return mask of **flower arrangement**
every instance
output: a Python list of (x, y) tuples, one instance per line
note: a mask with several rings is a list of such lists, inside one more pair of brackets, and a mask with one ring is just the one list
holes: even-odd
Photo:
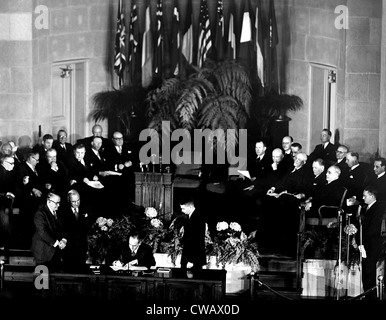
[[(310, 259), (319, 259), (334, 260), (338, 258), (339, 240), (339, 232), (338, 223), (334, 222), (327, 225), (327, 228), (315, 229), (308, 230), (303, 233), (301, 237), (301, 249), (305, 258)], [(359, 251), (353, 248), (349, 237), (353, 235), (358, 231), (354, 224), (350, 224), (345, 226), (343, 230), (347, 237), (343, 236), (341, 240), (341, 257), (347, 265), (347, 259), (343, 259), (347, 256), (347, 252), (349, 253), (348, 266), (358, 263), (359, 259)]]
[(230, 264), (243, 263), (251, 267), (252, 271), (255, 272), (259, 270), (259, 255), (257, 243), (255, 239), (256, 231), (251, 232), (248, 236), (243, 232), (241, 226), (236, 222), (228, 223), (224, 221), (217, 223), (216, 228), (217, 233), (213, 238), (213, 248), (211, 254), (215, 256), (218, 264), (226, 265), (224, 264)]
[[(145, 235), (144, 242), (148, 244), (153, 248), (153, 252), (163, 252), (168, 254), (175, 265), (177, 257), (182, 254), (182, 244), (184, 217), (180, 220), (174, 219), (169, 226), (159, 217), (156, 209), (152, 207), (148, 207), (144, 209), (144, 214), (139, 216), (125, 215), (117, 219), (108, 219), (103, 217), (99, 217), (92, 227), (88, 237), (88, 251), (91, 262), (100, 264), (111, 260), (110, 257), (120, 251), (127, 243), (130, 232), (135, 229), (143, 231)], [(241, 226), (235, 222), (228, 223), (224, 221), (217, 223), (215, 235), (212, 237), (206, 225), (205, 244), (207, 256), (215, 256), (217, 265), (221, 264), (224, 269), (226, 264), (240, 263), (241, 262), (251, 267), (252, 271), (257, 271), (259, 267), (259, 254), (255, 237), (255, 231), (247, 235), (243, 232)]]
[(166, 237), (168, 230), (164, 225), (163, 221), (159, 218), (156, 209), (149, 207), (144, 210), (144, 215), (139, 216), (131, 215), (123, 215), (119, 218), (114, 220), (101, 217), (100, 216), (92, 226), (88, 236), (88, 255), (92, 262), (100, 264), (107, 260), (111, 255), (119, 253), (122, 248), (128, 242), (128, 238), (132, 230), (142, 230), (145, 235), (144, 242), (148, 244), (153, 248), (154, 252), (158, 251), (161, 241)]
[(127, 239), (129, 233), (135, 226), (128, 216), (122, 216), (120, 219), (114, 220), (110, 218), (108, 219), (104, 217), (99, 217), (93, 225), (88, 236), (88, 254), (93, 263), (103, 263), (108, 257), (111, 254), (121, 246)]

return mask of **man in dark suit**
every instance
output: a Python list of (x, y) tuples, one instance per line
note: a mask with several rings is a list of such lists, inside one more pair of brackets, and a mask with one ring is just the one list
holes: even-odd
[[(365, 186), (363, 193), (363, 198), (365, 205), (361, 210), (360, 214), (360, 218), (362, 222), (362, 244), (360, 242), (360, 232), (357, 232), (353, 241), (353, 246), (363, 245), (360, 249), (362, 256), (362, 276), (363, 290), (366, 291), (376, 286), (377, 285), (376, 272), (376, 267), (382, 251), (383, 247), (381, 232), (382, 221), (385, 208), (377, 199), (378, 191), (374, 186)], [(376, 290), (366, 296), (365, 299), (373, 300), (377, 299)]]
[(92, 127), (92, 135), (88, 137), (82, 138), (84, 139), (79, 139), (77, 140), (77, 144), (83, 143), (82, 144), (86, 147), (86, 151), (90, 150), (92, 146), (91, 144), (93, 140), (94, 137), (101, 137), (102, 140), (101, 151), (105, 150), (111, 143), (109, 139), (102, 137), (103, 131), (102, 125), (96, 124)]
[(15, 175), (17, 192), (21, 198), (17, 200), (20, 210), (20, 215), (17, 219), (17, 228), (20, 232), (20, 243), (23, 247), (28, 248), (30, 247), (34, 228), (33, 218), (39, 206), (44, 203), (48, 192), (44, 184), (44, 182), (38, 173), (36, 167), (40, 160), (39, 152), (31, 150), (26, 156), (26, 161), (21, 163), (18, 170)]
[(42, 179), (46, 187), (49, 191), (57, 193), (60, 197), (65, 197), (70, 187), (70, 182), (68, 174), (68, 170), (65, 166), (61, 161), (57, 160), (57, 151), (54, 148), (48, 149), (44, 158), (40, 160), (36, 167), (37, 172)]
[(385, 172), (386, 168), (386, 159), (382, 157), (379, 157), (374, 160), (373, 167), (374, 174), (369, 177), (368, 178), (365, 183), (366, 184), (370, 185), (374, 185), (378, 191), (377, 200), (380, 201), (386, 201), (386, 176)]
[(53, 148), (56, 149), (57, 153), (57, 157), (59, 161), (63, 162), (68, 169), (69, 161), (74, 157), (73, 150), (73, 146), (68, 142), (67, 141), (67, 132), (63, 129), (58, 131), (57, 136), (57, 140), (54, 140), (53, 144)]
[[(336, 166), (330, 166), (327, 170), (326, 175), (326, 179), (327, 183), (320, 188), (319, 191), (314, 194), (312, 198), (308, 199), (305, 210), (310, 212), (307, 213), (307, 217), (319, 217), (318, 212), (319, 208), (323, 205), (330, 206), (339, 206), (341, 202), (342, 196), (344, 192), (344, 188), (339, 178), (341, 173), (340, 169)], [(336, 210), (325, 210), (323, 213), (323, 217), (327, 218), (330, 217), (335, 217), (337, 214)]]
[(324, 162), (322, 159), (318, 158), (319, 159), (314, 160), (312, 164), (312, 168), (314, 176), (309, 182), (310, 183), (308, 187), (306, 188), (305, 192), (305, 196), (308, 197), (312, 197), (316, 194), (320, 192), (321, 187), (325, 185), (327, 183), (326, 178), (326, 174)]
[(364, 164), (359, 162), (359, 154), (355, 152), (348, 152), (346, 156), (346, 162), (349, 168), (348, 174), (344, 182), (344, 186), (348, 189), (347, 196), (349, 198), (355, 197), (355, 199), (361, 199), (363, 192), (365, 182), (367, 178), (368, 172), (367, 168)]
[(40, 145), (39, 143), (37, 144), (33, 147), (33, 151), (38, 152), (40, 157), (40, 159), (44, 159), (46, 155), (46, 152), (53, 147), (54, 138), (53, 137), (51, 134), (44, 134), (42, 138), (42, 142)]
[(98, 176), (102, 177), (106, 176), (106, 175), (105, 171), (109, 168), (107, 168), (107, 161), (105, 153), (105, 149), (102, 148), (102, 138), (98, 136), (97, 136), (92, 139), (91, 144), (91, 148), (89, 149), (86, 148), (85, 160), (93, 167), (93, 171), (95, 171), (96, 172)]
[(188, 198), (180, 204), (181, 209), (183, 213), (187, 215), (188, 217), (184, 226), (184, 230), (182, 242), (183, 246), (181, 258), (181, 268), (186, 269), (189, 263), (193, 264), (192, 269), (197, 270), (201, 269), (207, 262), (206, 260), (205, 245), (205, 230), (206, 226), (204, 218), (200, 212), (196, 209), (194, 199)]
[(337, 147), (332, 143), (330, 141), (332, 134), (330, 130), (328, 129), (323, 129), (321, 133), (321, 144), (317, 145), (313, 151), (309, 156), (309, 160), (312, 164), (312, 161), (318, 158), (320, 158), (324, 160), (327, 168), (333, 164), (337, 161), (336, 156), (336, 151)]
[(293, 142), (293, 138), (290, 136), (284, 136), (282, 139), (282, 148), (284, 156), (283, 163), (289, 166), (289, 167), (293, 165), (294, 160), (292, 152), (291, 146)]
[(333, 164), (337, 166), (341, 169), (340, 179), (343, 180), (347, 179), (349, 170), (349, 168), (346, 162), (346, 156), (349, 151), (348, 147), (347, 147), (343, 145), (339, 145), (336, 151), (336, 155), (337, 161)]
[(45, 205), (41, 206), (37, 211), (34, 218), (35, 232), (32, 238), (31, 251), (35, 259), (37, 265), (46, 265), (49, 269), (50, 272), (62, 270), (62, 260), (61, 251), (66, 248), (67, 241), (64, 237), (62, 226), (57, 213), (60, 203), (60, 196), (54, 193), (49, 193)]
[(10, 155), (6, 155), (1, 157), (0, 162), (0, 247), (4, 247), (7, 251), (9, 249), (11, 238), (11, 228), (12, 226), (10, 221), (12, 213), (13, 203), (15, 196), (15, 186), (13, 176), (12, 174), (14, 166), (14, 158)]
[(129, 246), (124, 248), (121, 255), (121, 260), (123, 264), (128, 264), (130, 268), (130, 266), (144, 266), (148, 268), (157, 265), (153, 253), (153, 249), (147, 244), (143, 242), (143, 234), (139, 232), (131, 232), (129, 239)]
[(91, 223), (89, 219), (88, 213), (84, 211), (83, 207), (80, 206), (81, 202), (79, 193), (73, 189), (67, 193), (67, 203), (60, 208), (60, 213), (63, 223), (63, 231), (68, 242), (68, 244), (63, 252), (63, 262), (65, 270), (77, 272), (84, 269), (87, 257), (87, 236)]

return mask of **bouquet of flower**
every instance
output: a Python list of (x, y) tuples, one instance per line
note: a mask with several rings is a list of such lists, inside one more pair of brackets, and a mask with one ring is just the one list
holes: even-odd
[(259, 267), (259, 254), (257, 244), (255, 237), (256, 231), (251, 232), (248, 236), (243, 232), (241, 226), (235, 222), (228, 223), (224, 221), (217, 223), (216, 227), (217, 233), (214, 237), (213, 242), (213, 249), (211, 253), (212, 255), (216, 256), (218, 266), (221, 263), (224, 267), (226, 263), (230, 264), (239, 263), (241, 262), (251, 267), (254, 272), (258, 271)]
[(130, 232), (135, 226), (135, 224), (129, 216), (123, 216), (116, 220), (99, 217), (93, 225), (88, 235), (88, 254), (93, 263), (102, 264), (108, 257), (110, 255), (119, 250), (123, 244), (127, 241)]
[(147, 207), (145, 210), (145, 214), (146, 218), (143, 225), (142, 229), (145, 233), (145, 237), (144, 242), (148, 244), (153, 248), (153, 252), (157, 252), (159, 247), (162, 240), (164, 240), (168, 232), (168, 230), (165, 226), (163, 221), (157, 217), (158, 213), (156, 209), (152, 207)]

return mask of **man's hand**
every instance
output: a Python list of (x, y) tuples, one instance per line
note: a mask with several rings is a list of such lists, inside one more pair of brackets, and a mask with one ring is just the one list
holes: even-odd
[(6, 197), (10, 199), (14, 199), (15, 197), (16, 196), (12, 193), (11, 192), (7, 192), (6, 195)]
[(23, 185), (27, 185), (29, 182), (29, 176), (24, 176), (23, 179)]
[(125, 167), (129, 167), (132, 166), (132, 162), (130, 161), (126, 161), (124, 164)]
[(312, 202), (307, 202), (305, 207), (305, 211), (309, 211), (310, 210), (312, 206)]
[(50, 167), (51, 165), (51, 169), (55, 171), (55, 172), (58, 171), (59, 167), (58, 169), (58, 166), (56, 162), (51, 162)]
[(41, 191), (35, 188), (32, 189), (32, 194), (36, 197), (41, 197), (42, 193)]
[(66, 239), (62, 239), (59, 243), (59, 247), (62, 251), (66, 246), (67, 240)]

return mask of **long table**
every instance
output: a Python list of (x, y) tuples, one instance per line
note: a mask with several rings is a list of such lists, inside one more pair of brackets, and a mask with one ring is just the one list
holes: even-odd
[(226, 270), (207, 270), (203, 269), (193, 273), (193, 277), (189, 278), (186, 272), (178, 268), (171, 268), (171, 277), (165, 277), (158, 276), (156, 271), (150, 274), (136, 273), (119, 273), (114, 271), (107, 266), (101, 266), (100, 274), (94, 274), (93, 272), (75, 273), (53, 273), (49, 275), (49, 291), (52, 298), (61, 298), (82, 299), (82, 298), (113, 301), (118, 300), (159, 300), (163, 301), (178, 300), (221, 300), (225, 298), (226, 280)]

